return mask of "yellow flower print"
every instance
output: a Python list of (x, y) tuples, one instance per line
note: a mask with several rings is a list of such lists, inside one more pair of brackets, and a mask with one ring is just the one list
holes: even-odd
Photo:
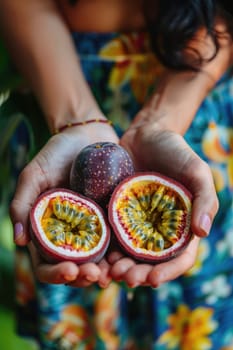
[(141, 32), (135, 32), (121, 35), (107, 43), (100, 51), (102, 57), (109, 59), (119, 59), (126, 56), (132, 55), (136, 55), (139, 53), (144, 53), (151, 52), (150, 41), (148, 33), (143, 31)]
[(16, 284), (16, 299), (19, 304), (24, 305), (31, 301), (35, 296), (35, 289), (34, 278), (31, 269), (31, 264), (30, 259), (27, 253), (25, 252), (16, 251), (15, 262), (15, 270), (17, 283)]
[(219, 192), (223, 190), (226, 185), (224, 176), (223, 175), (222, 170), (218, 168), (220, 167), (216, 167), (212, 165), (211, 164), (211, 169), (215, 185), (216, 191)]
[(187, 305), (183, 305), (185, 304), (179, 306), (175, 314), (170, 315), (168, 319), (169, 329), (160, 336), (159, 342), (167, 345), (167, 349), (174, 349), (178, 348), (181, 350), (204, 350), (211, 349), (212, 344), (210, 338), (207, 337), (215, 330), (216, 326), (216, 322), (214, 322), (212, 318), (213, 314), (213, 310), (211, 308), (199, 307), (193, 310), (190, 310)]
[[(208, 129), (205, 132), (202, 143), (202, 148), (205, 155), (211, 160), (217, 164), (218, 163), (226, 164), (227, 171), (227, 175), (229, 180), (229, 186), (233, 189), (233, 129), (224, 126), (218, 125), (213, 121), (209, 123)], [(216, 167), (214, 167), (213, 175), (215, 176), (216, 187), (221, 190), (223, 186), (224, 180), (224, 175), (216, 171)]]
[(209, 255), (209, 246), (208, 241), (203, 238), (200, 242), (198, 247), (197, 258), (196, 257), (195, 263), (192, 268), (188, 270), (185, 274), (187, 276), (191, 276), (196, 274), (201, 270), (203, 263), (203, 262)]
[(95, 318), (94, 320), (97, 331), (100, 336), (104, 341), (108, 350), (119, 350), (119, 339), (116, 333), (116, 326), (115, 321), (118, 319), (119, 313), (118, 297), (120, 292), (119, 285), (113, 283), (107, 288), (101, 290), (96, 301), (95, 306)]
[(114, 61), (115, 65), (112, 69), (109, 80), (109, 87), (114, 91), (116, 91), (126, 83), (130, 84), (134, 93), (135, 97), (139, 103), (143, 103), (148, 94), (148, 90), (155, 82), (161, 74), (164, 69), (150, 49), (149, 44), (149, 38), (146, 33), (132, 33), (127, 35), (125, 34), (113, 40), (100, 50), (100, 56), (105, 59)]
[(89, 323), (88, 317), (85, 311), (81, 306), (75, 305), (68, 305), (62, 310), (60, 318), (61, 320), (52, 326), (52, 327), (47, 335), (48, 339), (52, 340), (58, 344), (61, 348), (68, 349), (75, 349), (75, 345), (82, 345), (82, 350), (94, 350), (94, 341), (91, 337), (91, 329)]

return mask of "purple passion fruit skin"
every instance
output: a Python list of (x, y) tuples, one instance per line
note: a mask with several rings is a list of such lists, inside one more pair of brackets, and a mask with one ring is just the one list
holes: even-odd
[(92, 199), (103, 207), (105, 207), (108, 203), (112, 193), (116, 186), (118, 184), (124, 179), (134, 173), (134, 165), (127, 151), (122, 147), (114, 143), (108, 142), (99, 142), (87, 146), (78, 154), (72, 165), (70, 177), (70, 187), (72, 190), (82, 194), (87, 197)]
[(136, 173), (132, 176), (128, 177), (117, 186), (113, 193), (108, 207), (109, 221), (120, 245), (127, 254), (137, 260), (147, 262), (154, 264), (170, 260), (180, 254), (187, 246), (192, 238), (192, 234), (190, 229), (191, 215), (191, 195), (187, 189), (177, 182), (158, 173), (152, 172), (147, 173)]
[(72, 191), (66, 189), (58, 188), (43, 193), (36, 201), (30, 213), (31, 235), (32, 240), (38, 249), (40, 254), (45, 260), (51, 263), (55, 263), (63, 261), (72, 261), (78, 264), (84, 263), (89, 261), (96, 262), (100, 261), (107, 249), (110, 241), (110, 229), (103, 210), (95, 203), (91, 200)]

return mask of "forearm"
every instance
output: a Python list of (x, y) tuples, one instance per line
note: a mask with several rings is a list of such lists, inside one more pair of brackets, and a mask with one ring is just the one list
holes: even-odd
[(166, 129), (183, 134), (188, 128), (198, 109), (206, 96), (215, 85), (227, 69), (232, 63), (232, 45), (229, 36), (225, 36), (221, 41), (221, 47), (216, 57), (211, 61), (207, 63), (201, 68), (199, 72), (166, 72), (154, 94), (150, 100), (139, 113), (135, 119), (135, 123), (145, 122), (157, 124), (159, 128)]
[(88, 87), (82, 74), (76, 53), (68, 30), (53, 0), (26, 0), (22, 3), (17, 0), (0, 0), (0, 5), (1, 9), (0, 20), (3, 36), (13, 59), (19, 70), (23, 75), (37, 98), (41, 106), (49, 125), (51, 131), (68, 122), (73, 122), (103, 116), (97, 105)]

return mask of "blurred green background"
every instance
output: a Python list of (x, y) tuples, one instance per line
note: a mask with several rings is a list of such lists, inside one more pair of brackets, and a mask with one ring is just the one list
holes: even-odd
[[(18, 162), (21, 153), (14, 150), (15, 154), (10, 150), (9, 145), (10, 140), (15, 131), (22, 123), (26, 125), (28, 136), (28, 143), (26, 153), (21, 161), (21, 166), (24, 166), (42, 146), (47, 140), (49, 136), (49, 132), (44, 118), (35, 98), (26, 87), (22, 78), (16, 70), (12, 62), (0, 36), (0, 165), (1, 169), (0, 174), (0, 350), (34, 350), (38, 348), (30, 342), (22, 339), (16, 336), (15, 331), (15, 318), (14, 313), (15, 309), (14, 286), (14, 244), (12, 238), (13, 235), (12, 228), (8, 213), (10, 199), (15, 187), (15, 178), (12, 182), (13, 178), (11, 174), (12, 166), (12, 157), (15, 157)], [(40, 131), (34, 134), (33, 130)]]
[[(4, 47), (0, 37), (0, 124), (0, 161), (1, 165), (0, 178), (0, 350), (34, 350), (35, 348), (31, 343), (16, 336), (15, 331), (15, 320), (14, 311), (15, 307), (14, 296), (14, 246), (12, 238), (12, 228), (8, 213), (8, 200), (6, 200), (6, 193), (11, 191), (8, 189), (13, 189), (8, 172), (10, 167), (7, 155), (8, 146), (7, 142), (13, 129), (17, 127), (18, 123), (22, 120), (21, 116), (14, 114), (11, 119), (2, 106), (4, 101), (9, 94), (9, 92), (17, 88), (22, 80), (15, 70)], [(23, 111), (18, 111), (17, 104), (13, 103), (10, 107), (12, 109), (11, 113), (19, 113)], [(9, 178), (9, 184), (7, 181)]]
[(34, 345), (29, 342), (31, 341), (24, 340), (18, 337), (15, 333), (14, 301), (14, 245), (12, 239), (12, 228), (10, 220), (7, 214), (1, 218), (0, 233), (0, 350), (33, 350), (35, 349)]

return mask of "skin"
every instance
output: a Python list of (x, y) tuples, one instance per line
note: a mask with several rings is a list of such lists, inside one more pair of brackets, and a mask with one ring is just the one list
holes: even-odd
[[(106, 124), (91, 124), (66, 129), (62, 133), (52, 136), (47, 143), (21, 173), (10, 209), (13, 224), (22, 223), (22, 232), (14, 239), (17, 245), (28, 245), (31, 253), (35, 274), (40, 281), (60, 284), (64, 283), (84, 287), (96, 282), (102, 287), (106, 287), (112, 279), (125, 281), (129, 286), (150, 285), (154, 287), (181, 275), (194, 264), (200, 237), (206, 236), (209, 232), (218, 208), (218, 203), (211, 173), (208, 165), (197, 156), (186, 143), (182, 136), (189, 126), (198, 108), (206, 95), (229, 65), (231, 61), (231, 45), (228, 38), (224, 38), (219, 53), (214, 60), (204, 66), (200, 72), (190, 73), (166, 72), (158, 90), (135, 117), (134, 122), (119, 141), (111, 126)], [(51, 265), (44, 262), (30, 241), (28, 230), (28, 214), (36, 198), (41, 192), (54, 187), (67, 185), (71, 163), (76, 154), (86, 145), (98, 141), (118, 142), (128, 150), (134, 161), (136, 168), (140, 170), (155, 170), (173, 177), (188, 187), (193, 195), (193, 207), (191, 227), (195, 237), (187, 249), (176, 259), (159, 265), (141, 264), (125, 256), (116, 249), (112, 249), (109, 255), (98, 264), (85, 264), (78, 266), (70, 262)], [(97, 7), (102, 5), (111, 16), (111, 21), (103, 22), (103, 18), (96, 18), (96, 22), (88, 18), (87, 6), (94, 6), (92, 1), (80, 1), (75, 15), (82, 17), (86, 13), (85, 21), (70, 21), (60, 13), (59, 9), (52, 0), (25, 0), (23, 4), (17, 0), (0, 0), (1, 13), (0, 20), (3, 34), (13, 59), (39, 101), (51, 132), (55, 129), (69, 122), (76, 122), (100, 117), (105, 118), (96, 103), (82, 75), (78, 60), (70, 38), (69, 29), (76, 23), (76, 30), (87, 30), (88, 24), (92, 30), (97, 30), (103, 24), (99, 30), (134, 29), (143, 27), (140, 9), (141, 2), (135, 2), (137, 11), (131, 4), (132, 17), (136, 19), (131, 21), (130, 28), (123, 16), (125, 1), (114, 1), (115, 11), (110, 11), (109, 1), (96, 1), (96, 7), (90, 12), (97, 14)], [(198, 40), (193, 42), (208, 56), (213, 48), (205, 32), (200, 31)], [(47, 62), (53, 60), (52, 70)], [(14, 13), (14, 21), (7, 20)]]

